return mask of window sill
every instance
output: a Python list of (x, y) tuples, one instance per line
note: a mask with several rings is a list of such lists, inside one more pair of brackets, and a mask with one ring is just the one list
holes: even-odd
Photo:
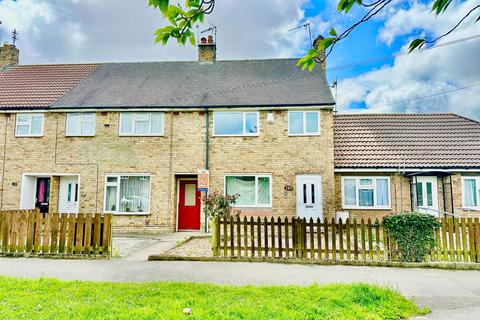
[(353, 206), (342, 206), (342, 209), (353, 210), (390, 210), (393, 208), (389, 207), (371, 207)]
[(133, 134), (119, 134), (120, 137), (165, 137), (165, 134), (137, 134), (139, 135)]
[(478, 211), (476, 212), (480, 211), (480, 207), (462, 207), (461, 210), (466, 211)]
[(146, 216), (150, 215), (150, 213), (144, 212), (114, 212), (104, 211), (104, 213), (111, 214), (113, 214), (115, 216)]
[(259, 134), (228, 134), (224, 135), (218, 134), (214, 134), (213, 137), (259, 137)]
[(272, 209), (272, 205), (241, 205), (239, 206), (233, 206), (233, 208), (238, 209), (243, 209), (241, 208), (250, 209)]
[(290, 134), (289, 132), (288, 136), (291, 137), (300, 137), (317, 136), (321, 136), (321, 133), (314, 133), (298, 134)]
[(95, 137), (95, 134), (82, 135), (70, 134), (66, 134), (65, 137), (70, 137), (68, 138), (73, 137)]
[(43, 137), (43, 133), (42, 135), (15, 135), (16, 138), (41, 138)]

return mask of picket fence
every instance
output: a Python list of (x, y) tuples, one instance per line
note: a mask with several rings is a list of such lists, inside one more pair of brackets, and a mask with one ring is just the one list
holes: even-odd
[(7, 255), (23, 256), (36, 255), (67, 256), (92, 256), (111, 257), (112, 249), (112, 214), (65, 214), (53, 213), (43, 214), (36, 210), (19, 210), (17, 211), (0, 211), (0, 255)]
[[(282, 259), (300, 259), (308, 261), (336, 260), (355, 261), (399, 261), (400, 254), (395, 238), (390, 235), (378, 220), (350, 219), (343, 221), (313, 219), (287, 218), (238, 218), (223, 220), (214, 220), (212, 224), (212, 248), (214, 256), (253, 258)], [(429, 261), (469, 262), (474, 263), (480, 262), (480, 222), (478, 218), (441, 218), (440, 223), (440, 228), (435, 231), (436, 246), (425, 260)]]

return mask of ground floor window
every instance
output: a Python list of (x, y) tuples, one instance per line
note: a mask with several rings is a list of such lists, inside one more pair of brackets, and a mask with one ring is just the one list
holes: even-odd
[(150, 176), (138, 175), (107, 175), (105, 179), (105, 188), (104, 211), (106, 212), (134, 214), (148, 214), (150, 206)]
[(271, 199), (271, 175), (225, 175), (225, 194), (230, 195), (239, 195), (239, 196), (236, 202), (236, 206), (243, 207), (271, 207), (272, 200)]
[(360, 209), (390, 209), (390, 177), (377, 177), (359, 176), (357, 177), (342, 177), (342, 200), (343, 208)]
[(467, 177), (462, 177), (462, 189), (463, 207), (470, 209), (475, 209), (479, 210), (480, 208), (479, 200), (480, 196), (480, 177), (472, 176)]

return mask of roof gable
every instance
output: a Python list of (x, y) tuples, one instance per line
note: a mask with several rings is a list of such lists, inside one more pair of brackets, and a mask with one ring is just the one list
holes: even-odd
[(334, 139), (335, 167), (340, 168), (446, 168), (465, 168), (480, 167), (480, 123), (458, 115), (442, 113), (427, 113), (425, 114), (372, 114), (338, 115), (334, 117)]

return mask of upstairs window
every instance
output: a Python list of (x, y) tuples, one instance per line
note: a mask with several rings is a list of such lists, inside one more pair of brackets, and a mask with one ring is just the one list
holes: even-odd
[(219, 136), (239, 136), (258, 135), (259, 112), (214, 112), (214, 135)]
[(16, 129), (15, 134), (20, 137), (37, 136), (42, 136), (43, 134), (44, 114), (37, 114), (33, 113), (31, 114), (17, 114), (16, 119)]
[(289, 135), (316, 135), (320, 134), (320, 113), (317, 111), (289, 111), (288, 116)]
[(95, 113), (68, 113), (67, 117), (66, 136), (95, 136)]
[(164, 114), (161, 112), (140, 112), (136, 113), (132, 112), (126, 112), (124, 113), (120, 113), (120, 135), (127, 136), (160, 136), (164, 134)]
[(360, 176), (358, 177), (342, 177), (342, 200), (343, 208), (350, 209), (390, 209), (390, 177), (376, 177)]

